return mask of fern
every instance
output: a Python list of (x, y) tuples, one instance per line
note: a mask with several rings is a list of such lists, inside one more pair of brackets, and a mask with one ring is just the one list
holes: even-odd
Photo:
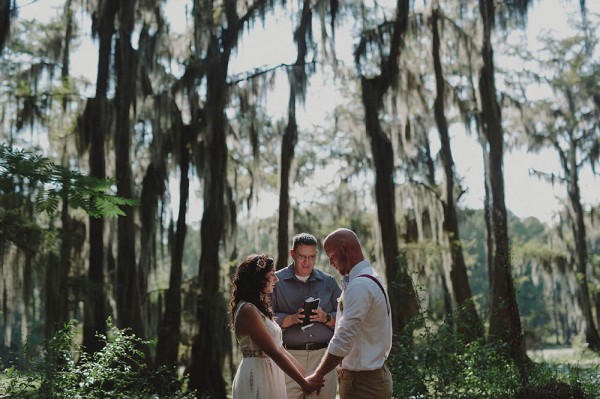
[(47, 158), (34, 154), (29, 151), (16, 149), (1, 143), (0, 148), (0, 199), (9, 197), (18, 191), (19, 185), (26, 183), (36, 191), (35, 198), (35, 208), (37, 212), (56, 213), (59, 208), (60, 201), (68, 201), (71, 208), (80, 208), (93, 217), (114, 217), (126, 215), (122, 207), (129, 207), (138, 205), (138, 200), (122, 198), (111, 193), (116, 185), (116, 181), (112, 179), (100, 179), (82, 174), (76, 171), (69, 170), (53, 163)]

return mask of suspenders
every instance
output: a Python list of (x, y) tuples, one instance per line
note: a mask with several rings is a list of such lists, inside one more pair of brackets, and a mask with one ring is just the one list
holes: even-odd
[(384, 289), (382, 285), (379, 281), (378, 279), (371, 275), (366, 274), (362, 274), (356, 277), (366, 277), (374, 281), (379, 287), (384, 295), (384, 297), (386, 301), (386, 305), (388, 316), (390, 313), (390, 307), (387, 296)]

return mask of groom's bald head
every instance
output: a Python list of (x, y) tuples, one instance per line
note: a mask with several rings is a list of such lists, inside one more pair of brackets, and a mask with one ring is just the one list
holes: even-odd
[(330, 259), (330, 263), (342, 274), (346, 274), (351, 270), (353, 266), (365, 259), (364, 258), (359, 240), (357, 236), (353, 231), (346, 228), (338, 228), (327, 235), (323, 242), (323, 248)]

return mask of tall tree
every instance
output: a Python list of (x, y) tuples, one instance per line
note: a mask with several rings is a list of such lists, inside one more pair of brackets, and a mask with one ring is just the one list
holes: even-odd
[[(50, 339), (58, 329), (62, 328), (69, 318), (68, 300), (70, 294), (64, 294), (69, 292), (68, 278), (71, 270), (73, 254), (71, 252), (73, 246), (75, 221), (71, 216), (69, 210), (68, 189), (69, 181), (64, 182), (61, 211), (60, 246), (58, 261), (53, 262), (51, 257), (48, 262), (49, 267), (46, 274), (47, 287), (46, 292), (47, 297), (46, 306), (46, 338)], [(73, 15), (71, 0), (67, 0), (64, 6), (65, 10), (63, 21), (65, 26), (62, 50), (61, 80), (64, 87), (68, 87), (69, 83), (70, 57), (70, 50), (74, 26)], [(68, 169), (69, 161), (67, 146), (63, 144), (62, 165)], [(68, 102), (66, 95), (62, 99), (62, 111), (66, 111)], [(54, 270), (49, 269), (54, 265)]]
[(179, 118), (173, 129), (179, 132), (174, 134), (176, 138), (174, 156), (178, 161), (180, 177), (179, 188), (179, 201), (177, 222), (175, 227), (171, 226), (169, 233), (169, 238), (171, 257), (169, 284), (165, 299), (165, 307), (159, 328), (156, 355), (156, 365), (176, 366), (178, 360), (181, 331), (181, 318), (182, 310), (181, 301), (182, 269), (184, 246), (187, 230), (186, 218), (189, 196), (189, 183), (190, 149), (192, 130), (190, 126), (185, 126)]
[[(111, 130), (113, 115), (108, 97), (108, 93), (115, 16), (118, 10), (118, 0), (106, 0), (98, 3), (98, 7), (96, 24), (92, 25), (92, 34), (98, 36), (99, 43), (98, 50), (98, 65), (96, 77), (96, 90), (95, 97), (88, 100), (83, 117), (83, 129), (84, 143), (88, 143), (89, 149), (89, 168), (91, 176), (102, 179), (106, 177), (105, 155), (105, 148), (106, 136)], [(83, 335), (83, 345), (86, 351), (91, 353), (99, 351), (103, 345), (97, 334), (105, 334), (107, 313), (106, 307), (105, 276), (104, 217), (89, 217), (89, 241), (88, 288), (86, 292)]]
[(9, 36), (10, 31), (11, 19), (13, 13), (15, 13), (15, 8), (16, 8), (14, 0), (0, 0), (0, 55)]
[[(491, 287), (492, 295), (489, 334), (488, 339), (493, 342), (499, 341), (508, 344), (510, 357), (521, 367), (522, 375), (525, 376), (523, 367), (529, 362), (525, 349), (520, 318), (512, 276), (505, 196), (503, 169), (504, 137), (500, 108), (497, 97), (493, 51), (492, 34), (496, 16), (494, 0), (479, 0), (479, 9), (483, 27), (481, 55), (483, 63), (479, 72), (479, 90), (481, 105), (481, 117), (482, 129), (486, 137), (489, 154), (489, 166), (492, 208), (491, 213), (492, 226), (494, 237), (494, 261), (492, 270)], [(521, 16), (527, 12), (528, 0), (522, 3), (511, 4)]]
[[(490, 326), (488, 339), (492, 341), (501, 341), (508, 344), (511, 356), (519, 366), (524, 377), (524, 368), (529, 362), (525, 349), (518, 309), (511, 272), (510, 254), (505, 199), (503, 169), (504, 135), (502, 120), (495, 82), (495, 74), (492, 39), (492, 33), (498, 20), (504, 23), (512, 21), (523, 25), (531, 2), (527, 0), (507, 4), (499, 18), (496, 14), (495, 2), (491, 0), (479, 0), (479, 9), (483, 27), (482, 44), (482, 66), (479, 73), (479, 90), (481, 106), (480, 123), (488, 145), (485, 149), (488, 164), (485, 169), (490, 173), (486, 178), (486, 199), (488, 189), (490, 194), (489, 211), (491, 230), (493, 237), (493, 264), (491, 268), (492, 306), (493, 312), (490, 316)], [(585, 16), (585, 1), (581, 0), (579, 6)]]
[[(142, 182), (140, 197), (140, 252), (137, 272), (135, 277), (137, 288), (140, 293), (140, 301), (143, 325), (146, 329), (146, 334), (151, 334), (149, 326), (152, 318), (149, 314), (148, 283), (151, 271), (156, 264), (157, 233), (162, 222), (162, 214), (159, 210), (166, 191), (168, 177), (167, 162), (173, 148), (174, 138), (181, 134), (181, 116), (179, 110), (174, 102), (170, 91), (155, 93), (153, 89), (153, 79), (160, 71), (165, 81), (170, 82), (170, 75), (165, 73), (163, 69), (159, 67), (156, 41), (162, 35), (164, 22), (158, 7), (153, 14), (156, 18), (156, 29), (151, 34), (149, 25), (145, 20), (140, 33), (138, 49), (136, 56), (145, 62), (139, 62), (136, 72), (142, 87), (138, 96), (139, 100), (143, 105), (138, 113), (138, 121), (145, 120), (150, 127), (151, 141), (148, 150), (148, 162)], [(163, 81), (154, 79), (160, 85)]]
[[(224, 111), (226, 105), (227, 93), (226, 79), (231, 48), (231, 43), (224, 41), (225, 48), (221, 48), (220, 38), (214, 33), (211, 37), (207, 56), (209, 60), (207, 68), (207, 97), (205, 106), (207, 121), (203, 144), (204, 162), (203, 166), (204, 174), (203, 214), (201, 224), (201, 255), (199, 265), (199, 273), (200, 293), (197, 311), (197, 318), (200, 328), (193, 342), (191, 362), (188, 369), (191, 387), (221, 398), (225, 397), (225, 385), (221, 371), (224, 359), (223, 346), (220, 342), (215, 343), (215, 337), (223, 337), (226, 333), (225, 302), (220, 287), (220, 270), (219, 251), (223, 227), (225, 184), (227, 165), (226, 122)], [(238, 32), (231, 32), (229, 37), (236, 37)]]
[(459, 229), (455, 199), (454, 172), (454, 165), (445, 110), (445, 103), (446, 99), (445, 90), (446, 84), (442, 67), (440, 52), (440, 40), (439, 27), (441, 11), (437, 3), (432, 10), (430, 22), (432, 31), (432, 53), (436, 86), (436, 97), (434, 103), (434, 113), (440, 138), (441, 147), (440, 151), (442, 160), (445, 180), (445, 191), (443, 196), (442, 205), (444, 213), (443, 229), (448, 239), (450, 253), (452, 258), (450, 277), (456, 302), (459, 307), (456, 321), (459, 333), (468, 341), (483, 337), (483, 326), (476, 311), (468, 278)]
[[(375, 194), (383, 248), (390, 302), (396, 305), (392, 309), (393, 331), (400, 331), (418, 311), (417, 298), (408, 272), (400, 258), (395, 210), (394, 155), (391, 140), (381, 124), (380, 113), (383, 107), (384, 97), (391, 87), (396, 84), (399, 72), (399, 59), (408, 26), (409, 0), (397, 0), (394, 20), (382, 24), (377, 31), (365, 30), (355, 51), (355, 63), (360, 75), (362, 94), (362, 101), (365, 112), (366, 131), (370, 140), (375, 168)], [(379, 74), (373, 76), (361, 65), (361, 61), (368, 62), (374, 56), (368, 52), (372, 48), (382, 49), (382, 53), (377, 55), (379, 62)], [(389, 43), (385, 44), (385, 38), (389, 35)]]
[(299, 24), (294, 33), (294, 40), (297, 46), (297, 57), (295, 63), (288, 71), (288, 77), (290, 85), (290, 93), (288, 105), (288, 122), (282, 138), (281, 153), (278, 230), (278, 252), (276, 269), (283, 269), (287, 264), (289, 249), (289, 231), (290, 197), (289, 193), (290, 177), (296, 144), (298, 139), (298, 128), (296, 118), (296, 104), (298, 99), (303, 102), (306, 92), (307, 72), (305, 63), (308, 49), (307, 41), (310, 41), (312, 13), (310, 0), (304, 0)]
[(554, 184), (559, 183), (566, 186), (568, 201), (568, 220), (574, 238), (575, 252), (574, 259), (578, 302), (583, 315), (582, 323), (586, 341), (591, 349), (600, 351), (600, 338), (594, 318), (589, 286), (589, 254), (585, 220), (585, 211), (581, 195), (580, 180), (581, 171), (587, 164), (594, 171), (600, 156), (600, 106), (596, 95), (600, 90), (600, 64), (595, 61), (593, 54), (596, 43), (589, 40), (584, 27), (578, 35), (561, 39), (550, 37), (544, 39), (544, 48), (536, 56), (528, 55), (527, 60), (537, 66), (540, 73), (528, 73), (534, 82), (545, 82), (556, 95), (542, 100), (527, 100), (526, 92), (521, 93), (525, 101), (521, 107), (528, 132), (527, 137), (531, 149), (536, 151), (548, 145), (557, 153), (562, 171), (560, 177), (553, 174), (539, 174)]
[[(132, 173), (131, 150), (132, 133), (131, 128), (131, 115), (135, 94), (137, 70), (137, 58), (131, 42), (134, 29), (134, 22), (135, 0), (120, 0), (118, 4), (118, 34), (115, 50), (116, 82), (115, 98), (114, 102), (116, 119), (115, 142), (115, 163), (118, 195), (127, 198), (134, 198)], [(126, 215), (118, 219), (117, 262), (116, 291), (116, 301), (118, 318), (116, 323), (122, 328), (131, 328), (133, 333), (139, 337), (145, 338), (145, 331), (142, 315), (142, 306), (144, 293), (140, 292), (138, 269), (136, 258), (135, 242), (136, 234), (134, 209), (130, 207), (125, 209)]]
[[(190, 387), (219, 398), (225, 398), (225, 383), (221, 371), (223, 366), (228, 333), (225, 301), (221, 289), (221, 266), (219, 255), (224, 225), (224, 201), (225, 197), (228, 149), (226, 141), (227, 127), (225, 109), (228, 102), (228, 90), (227, 81), (229, 64), (232, 52), (237, 45), (242, 28), (260, 13), (264, 16), (266, 8), (273, 3), (265, 0), (257, 0), (249, 4), (240, 4), (235, 0), (225, 0), (222, 5), (216, 5), (195, 1), (193, 11), (196, 21), (196, 44), (206, 43), (204, 58), (202, 63), (206, 76), (206, 99), (204, 107), (206, 118), (206, 126), (203, 133), (203, 178), (204, 186), (201, 228), (201, 254), (199, 264), (199, 281), (200, 291), (196, 316), (199, 326), (199, 330), (193, 341), (191, 361), (188, 370), (190, 377)], [(206, 15), (213, 16), (207, 20)]]

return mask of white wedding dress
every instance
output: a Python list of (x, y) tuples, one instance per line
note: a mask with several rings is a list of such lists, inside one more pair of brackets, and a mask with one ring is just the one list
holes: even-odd
[[(247, 334), (241, 336), (236, 336), (238, 342), (244, 356), (237, 370), (233, 383), (233, 399), (283, 399), (287, 398), (287, 394), (284, 374), (277, 364), (258, 347)], [(263, 320), (268, 331), (275, 342), (280, 346), (282, 345), (282, 334), (281, 329), (277, 323), (269, 319), (263, 315)], [(235, 310), (234, 319), (235, 324), (239, 311), (244, 305), (255, 306), (247, 302), (241, 301)]]

